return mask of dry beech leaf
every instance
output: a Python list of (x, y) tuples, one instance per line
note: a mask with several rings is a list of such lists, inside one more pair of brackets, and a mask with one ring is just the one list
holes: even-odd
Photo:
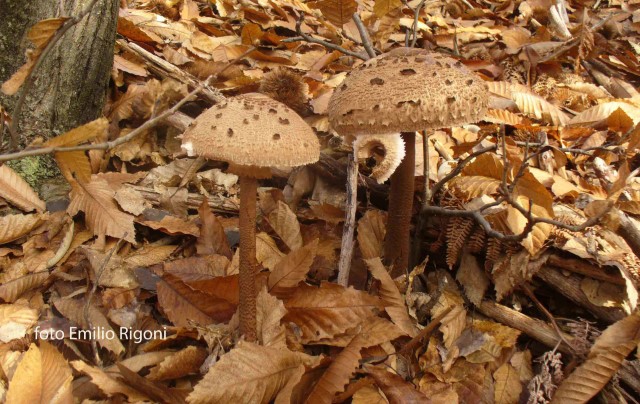
[(71, 184), (78, 182), (85, 184), (91, 181), (91, 176), (92, 170), (90, 161), (84, 151), (70, 151), (66, 152), (60, 152), (54, 153), (54, 157), (59, 168), (65, 179)]
[(373, 277), (380, 282), (379, 294), (385, 306), (385, 310), (393, 322), (404, 332), (412, 338), (417, 334), (417, 330), (408, 312), (404, 299), (393, 280), (387, 271), (379, 257), (364, 260)]
[(381, 344), (395, 339), (404, 334), (399, 328), (390, 322), (379, 317), (374, 317), (365, 320), (358, 326), (359, 331), (353, 338), (349, 344), (339, 353), (314, 387), (305, 403), (319, 403), (328, 404), (332, 402), (335, 394), (344, 391), (344, 387), (348, 382), (359, 366), (359, 361), (361, 358), (361, 349)]
[(61, 353), (53, 346), (45, 341), (40, 341), (40, 348), (32, 343), (20, 362), (10, 382), (6, 397), (6, 403), (11, 404), (23, 403), (27, 404), (36, 403), (51, 403), (70, 404), (74, 402), (72, 394), (71, 383), (73, 379), (71, 369)]
[(429, 398), (424, 394), (416, 389), (414, 385), (406, 381), (399, 375), (381, 367), (377, 366), (365, 365), (364, 370), (375, 380), (376, 384), (382, 391), (390, 403), (413, 403), (428, 402)]
[(258, 295), (257, 300), (257, 313), (256, 317), (257, 323), (257, 337), (261, 345), (273, 347), (286, 347), (285, 333), (285, 329), (281, 322), (286, 313), (284, 305), (280, 300), (270, 294), (263, 288)]
[(573, 117), (567, 124), (571, 126), (591, 126), (608, 119), (613, 113), (619, 109), (623, 111), (636, 125), (640, 120), (640, 109), (633, 106), (633, 105), (623, 102), (614, 101), (597, 105), (586, 110)]
[(74, 146), (101, 136), (106, 132), (109, 124), (108, 120), (105, 118), (100, 118), (75, 128), (63, 134), (49, 140), (43, 145), (46, 147), (51, 147)]
[(84, 184), (76, 183), (72, 184), (71, 201), (67, 211), (72, 217), (80, 211), (84, 211), (87, 224), (94, 234), (98, 236), (99, 244), (104, 244), (104, 240), (106, 236), (118, 238), (123, 238), (131, 243), (135, 243), (135, 229), (133, 225), (133, 217), (119, 210), (113, 197), (114, 193), (105, 179), (94, 177), (91, 182)]
[(294, 292), (297, 285), (304, 280), (315, 258), (319, 240), (315, 239), (304, 247), (293, 251), (283, 258), (275, 265), (268, 278), (268, 289), (271, 294), (282, 299), (291, 296)]
[(456, 278), (464, 288), (465, 295), (469, 298), (470, 301), (476, 305), (480, 304), (490, 284), (490, 281), (483, 269), (480, 266), (475, 256), (465, 251), (464, 250), (458, 270), (456, 274)]
[(379, 298), (350, 287), (346, 289), (340, 285), (324, 282), (318, 288), (304, 284), (300, 285), (296, 291), (285, 303), (288, 312), (283, 321), (295, 323), (302, 330), (302, 343), (308, 343), (332, 337), (344, 333), (365, 318), (369, 317), (384, 307)]
[[(237, 301), (231, 301), (228, 296), (223, 297), (195, 288), (184, 282), (174, 274), (166, 273), (162, 277), (162, 281), (157, 283), (158, 302), (169, 320), (176, 326), (188, 327), (191, 321), (203, 326), (215, 323), (228, 321), (236, 311)], [(226, 288), (228, 292), (232, 293), (237, 290), (237, 278), (235, 275), (235, 288)], [(213, 281), (218, 282), (216, 277)]]
[(24, 211), (29, 212), (35, 210), (43, 212), (46, 208), (45, 202), (41, 200), (38, 195), (22, 177), (8, 166), (5, 164), (0, 166), (0, 197)]
[(214, 215), (209, 206), (207, 198), (204, 198), (198, 210), (201, 221), (200, 232), (196, 244), (196, 249), (199, 255), (219, 254), (231, 259), (232, 255), (223, 226), (219, 219)]
[(357, 391), (352, 397), (352, 404), (388, 404), (389, 402), (380, 391), (377, 387), (373, 386), (364, 386)]
[(182, 404), (185, 402), (188, 392), (183, 389), (174, 389), (168, 388), (158, 382), (151, 381), (139, 375), (135, 372), (129, 369), (121, 363), (117, 363), (116, 365), (122, 377), (118, 377), (119, 380), (139, 391), (141, 391), (156, 402), (160, 402), (168, 404)]
[(209, 371), (197, 385), (187, 399), (190, 404), (237, 403), (268, 403), (274, 400), (276, 404), (290, 403), (292, 391), (304, 373), (306, 367), (314, 367), (319, 362), (319, 358), (288, 350), (261, 346), (241, 341), (236, 348), (221, 357), (219, 361), (209, 369)]
[(587, 360), (570, 374), (560, 385), (554, 394), (552, 403), (585, 403), (597, 394), (609, 381), (615, 374), (628, 354), (637, 348), (640, 338), (640, 313), (637, 311), (608, 327), (598, 338), (591, 349)]
[(156, 366), (150, 369), (150, 372), (147, 377), (151, 380), (157, 381), (177, 379), (189, 375), (198, 373), (200, 367), (208, 355), (205, 349), (194, 346), (189, 346), (167, 357), (160, 363)]
[(45, 281), (49, 278), (50, 274), (49, 272), (45, 270), (25, 275), (13, 280), (5, 282), (0, 286), (0, 299), (6, 302), (14, 302), (24, 293), (29, 290), (37, 288), (43, 285)]
[(386, 232), (386, 216), (382, 211), (376, 210), (368, 210), (358, 222), (357, 235), (358, 244), (361, 252), (364, 259), (369, 259), (382, 256), (383, 244)]
[(525, 124), (526, 122), (525, 118), (517, 114), (510, 112), (506, 110), (498, 109), (488, 109), (483, 119), (488, 122), (500, 124), (505, 124), (514, 126), (517, 125)]
[(317, 7), (321, 10), (323, 15), (331, 22), (335, 25), (339, 27), (350, 21), (353, 15), (357, 10), (357, 3), (353, 0), (322, 0), (317, 3)]
[[(121, 342), (117, 337), (120, 334), (112, 328), (108, 320), (96, 306), (92, 305), (89, 308), (89, 315), (92, 326), (100, 329), (104, 331), (96, 334), (98, 338), (96, 339), (99, 346), (107, 349), (117, 355), (120, 355), (125, 349)], [(84, 314), (85, 301), (68, 298), (61, 298), (54, 301), (55, 308), (66, 318), (78, 324), (85, 330), (89, 330), (89, 325), (86, 320)], [(116, 338), (106, 338), (106, 334), (113, 332)], [(105, 338), (99, 338), (104, 335)]]
[(517, 403), (523, 388), (519, 374), (509, 363), (504, 363), (493, 373), (494, 383), (494, 398), (496, 404), (506, 404)]
[(110, 397), (119, 394), (125, 395), (131, 402), (144, 401), (149, 401), (149, 398), (140, 392), (127, 385), (116, 378), (117, 373), (110, 374), (98, 368), (92, 366), (82, 361), (78, 360), (71, 363), (75, 370), (87, 374), (91, 379), (92, 383), (96, 385), (103, 393)]
[(165, 215), (161, 220), (157, 221), (145, 220), (147, 221), (140, 221), (140, 223), (153, 229), (158, 230), (170, 235), (178, 235), (182, 234), (195, 236), (198, 237), (200, 233), (200, 230), (196, 224), (191, 221), (186, 220), (170, 215)]
[(402, 5), (402, 0), (375, 0), (373, 11), (377, 18), (382, 18), (388, 14), (392, 11), (398, 8)]
[(303, 245), (302, 237), (300, 231), (300, 225), (295, 214), (291, 210), (284, 202), (278, 200), (278, 206), (269, 215), (269, 223), (273, 229), (289, 248), (291, 251), (301, 248)]
[(38, 314), (37, 310), (18, 304), (6, 304), (4, 305), (0, 305), (0, 342), (6, 343), (15, 339), (23, 338), (26, 334), (28, 329), (35, 325), (38, 319)]
[(0, 244), (8, 243), (17, 239), (27, 234), (42, 222), (45, 217), (41, 214), (35, 214), (23, 215), (17, 214), (19, 215), (9, 215), (0, 217)]

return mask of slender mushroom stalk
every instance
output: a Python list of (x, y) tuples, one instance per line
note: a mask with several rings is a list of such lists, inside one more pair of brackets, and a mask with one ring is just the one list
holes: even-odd
[(229, 171), (238, 175), (240, 179), (240, 249), (239, 294), (240, 333), (246, 340), (255, 341), (257, 336), (256, 323), (256, 291), (255, 279), (258, 268), (256, 258), (256, 209), (257, 179), (271, 177), (270, 167), (293, 167), (313, 163), (319, 159), (319, 142), (312, 129), (294, 112), (286, 106), (262, 94), (247, 94), (227, 99), (224, 103), (216, 105), (198, 116), (182, 137), (182, 146), (189, 155), (197, 155), (209, 159), (229, 162)]
[(254, 342), (257, 337), (256, 308), (257, 296), (257, 291), (255, 283), (255, 279), (257, 266), (256, 257), (256, 209), (257, 179), (247, 176), (240, 176), (240, 198), (239, 221), (240, 247), (239, 268), (239, 301), (245, 303), (239, 306), (240, 326), (240, 334), (245, 336), (245, 339), (250, 342)]
[(388, 223), (384, 249), (385, 261), (393, 265), (391, 275), (396, 276), (407, 272), (410, 252), (410, 224), (413, 201), (415, 153), (415, 131), (439, 128), (475, 122), (483, 115), (488, 103), (488, 92), (485, 84), (457, 60), (421, 49), (399, 48), (367, 61), (350, 72), (341, 85), (336, 88), (329, 103), (329, 119), (333, 129), (341, 135), (384, 134), (403, 132), (407, 155), (392, 179)]
[(408, 267), (410, 252), (410, 227), (412, 214), (414, 193), (415, 147), (415, 132), (402, 132), (402, 138), (405, 143), (405, 157), (391, 177), (387, 226), (387, 232), (385, 237), (384, 252), (385, 263), (392, 266), (391, 276), (401, 275)]

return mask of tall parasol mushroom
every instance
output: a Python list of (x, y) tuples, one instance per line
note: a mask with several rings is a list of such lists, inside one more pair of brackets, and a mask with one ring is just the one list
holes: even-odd
[(256, 207), (257, 179), (271, 177), (271, 167), (294, 167), (316, 162), (319, 158), (319, 142), (312, 129), (290, 108), (262, 94), (252, 93), (229, 98), (225, 102), (212, 107), (197, 117), (182, 136), (182, 146), (188, 154), (202, 156), (209, 159), (229, 162), (229, 171), (240, 176), (240, 211), (239, 215), (240, 247), (239, 292), (240, 334), (250, 341), (256, 341), (256, 294), (255, 277), (257, 265), (256, 260)]
[(405, 143), (406, 150), (404, 159), (391, 178), (388, 224), (384, 248), (385, 263), (393, 265), (392, 275), (397, 276), (407, 271), (410, 246), (410, 227), (414, 191), (415, 131), (461, 125), (476, 122), (484, 115), (488, 102), (488, 90), (482, 80), (457, 60), (421, 49), (399, 48), (367, 61), (352, 71), (335, 91), (329, 103), (329, 119), (333, 129), (341, 135), (380, 134), (392, 134), (400, 132)]

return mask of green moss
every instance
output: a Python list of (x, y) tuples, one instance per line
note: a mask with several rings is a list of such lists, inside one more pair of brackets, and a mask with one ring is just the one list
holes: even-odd
[(54, 159), (50, 156), (46, 155), (44, 156), (40, 156), (26, 157), (21, 159), (8, 162), (7, 165), (17, 172), (35, 191), (39, 191), (41, 184), (48, 179), (60, 176), (61, 174)]

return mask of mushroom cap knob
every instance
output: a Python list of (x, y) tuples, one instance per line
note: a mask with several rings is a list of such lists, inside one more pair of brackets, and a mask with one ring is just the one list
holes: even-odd
[(420, 49), (398, 48), (365, 62), (350, 72), (344, 80), (335, 90), (329, 103), (329, 120), (334, 130), (342, 135), (379, 134), (415, 131), (461, 125), (476, 122), (484, 116), (487, 108), (489, 96), (487, 86), (482, 80), (459, 61), (439, 54)]
[(226, 161), (237, 167), (292, 167), (309, 164), (318, 161), (320, 147), (318, 139), (313, 130), (301, 117), (285, 105), (262, 94), (250, 93), (230, 98), (210, 108), (198, 116), (182, 136), (182, 147), (191, 155), (203, 156), (208, 159)]

